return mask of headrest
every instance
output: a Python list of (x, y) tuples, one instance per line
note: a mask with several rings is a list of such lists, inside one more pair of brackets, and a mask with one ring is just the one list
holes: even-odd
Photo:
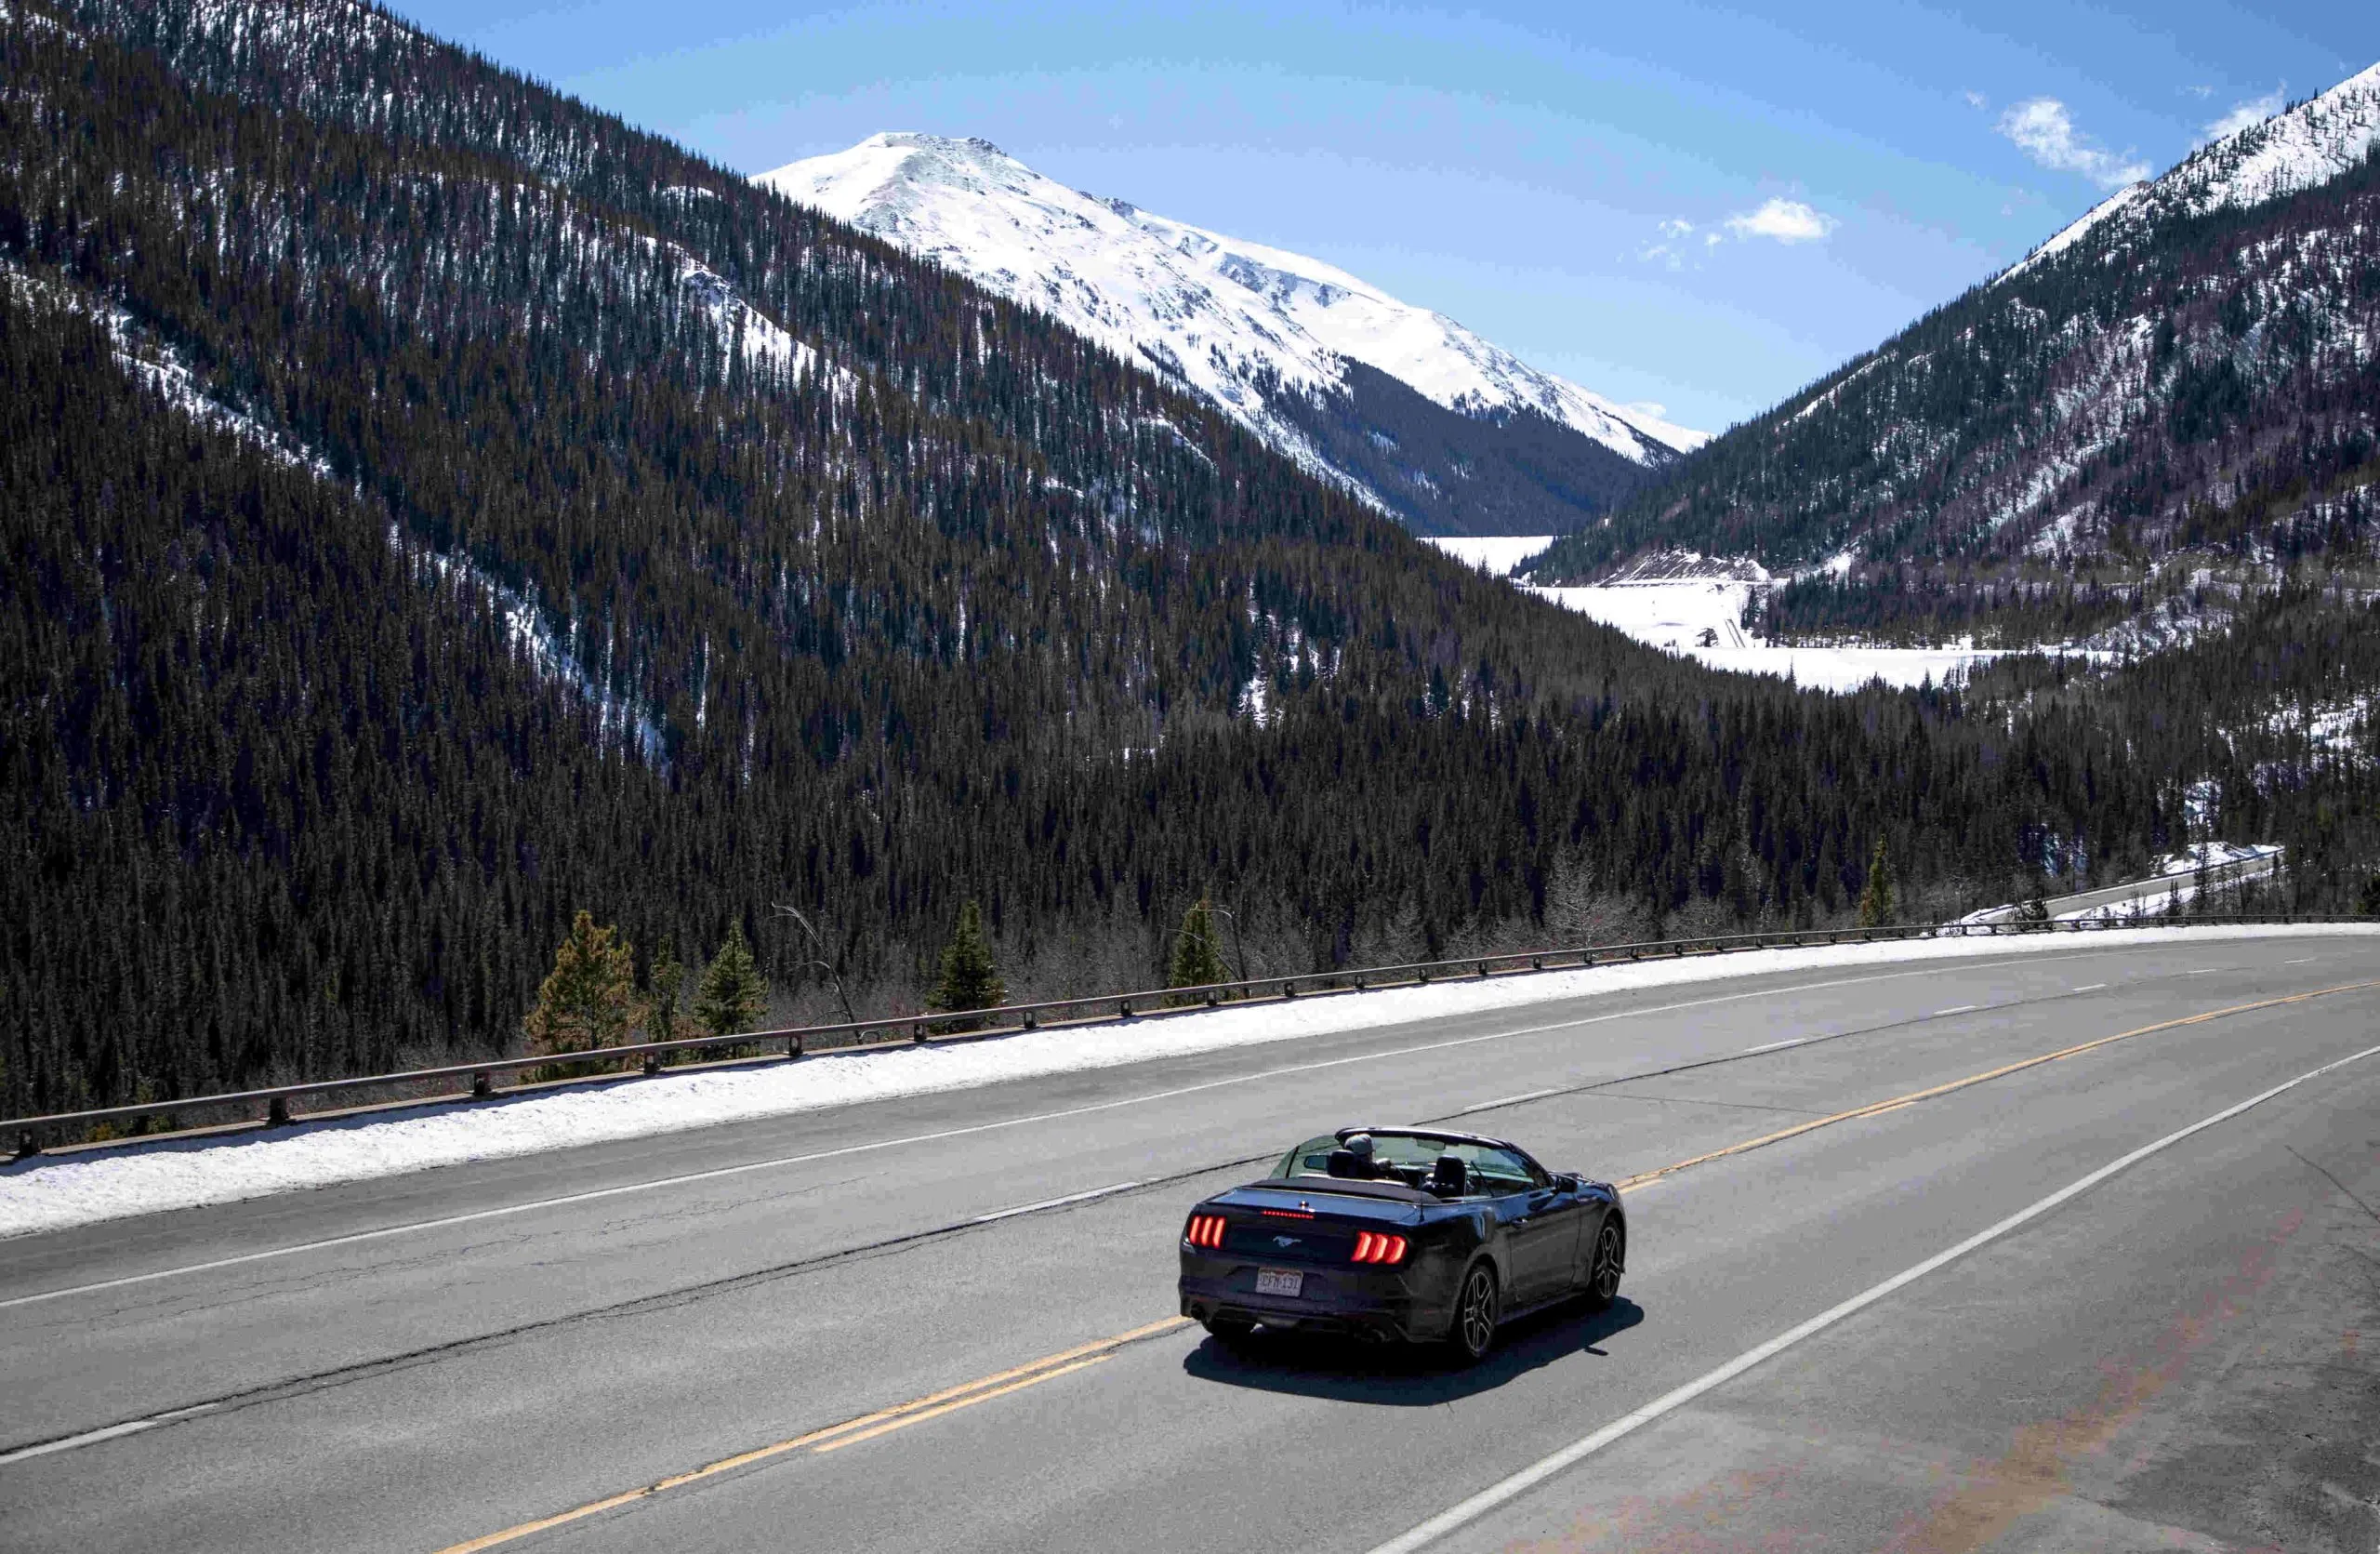
[(1462, 1196), (1467, 1187), (1467, 1168), (1464, 1161), (1454, 1154), (1440, 1154), (1434, 1163), (1430, 1182), (1431, 1191), (1441, 1196)]
[(1343, 1148), (1330, 1149), (1326, 1159), (1326, 1169), (1328, 1175), (1337, 1178), (1358, 1178), (1368, 1175), (1363, 1169), (1358, 1157), (1353, 1150)]

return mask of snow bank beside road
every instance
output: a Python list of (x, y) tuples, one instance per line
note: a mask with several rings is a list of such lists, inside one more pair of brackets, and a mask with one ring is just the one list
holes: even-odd
[(606, 1086), (337, 1121), (214, 1140), (137, 1142), (94, 1154), (25, 1161), (0, 1169), (0, 1238), (178, 1209), (628, 1137), (1204, 1052), (1629, 991), (1786, 972), (2177, 941), (2338, 934), (2337, 926), (2288, 925), (2117, 931), (2093, 935), (1960, 938), (1758, 951), (1328, 996), (1102, 1026), (1038, 1031), (961, 1044), (930, 1045), (750, 1068), (663, 1076)]

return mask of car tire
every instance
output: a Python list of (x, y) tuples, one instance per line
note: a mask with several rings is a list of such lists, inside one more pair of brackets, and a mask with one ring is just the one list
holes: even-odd
[(1501, 1291), (1494, 1267), (1485, 1260), (1474, 1263), (1466, 1271), (1460, 1285), (1448, 1341), (1465, 1362), (1476, 1363), (1493, 1348), (1501, 1314)]
[(1585, 1288), (1586, 1298), (1590, 1310), (1606, 1310), (1616, 1299), (1624, 1266), (1626, 1238), (1624, 1229), (1616, 1219), (1607, 1216), (1600, 1229), (1590, 1262)]

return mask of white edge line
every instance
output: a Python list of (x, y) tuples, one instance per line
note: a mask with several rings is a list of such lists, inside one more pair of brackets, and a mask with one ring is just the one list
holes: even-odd
[(1561, 1087), (1536, 1090), (1480, 1103), (1461, 1109), (1451, 1114), (1457, 1116), (1469, 1115), (1565, 1094)]
[(2111, 984), (2103, 982), (2077, 987), (2071, 990), (2072, 992), (2079, 993), (2104, 990)]
[(1792, 1047), (1810, 1042), (1814, 1037), (1805, 1036), (1787, 1039), (1744, 1049), (1737, 1056), (1751, 1056)]
[(1474, 1495), (1395, 1538), (1376, 1547), (1369, 1554), (1409, 1554), (1512, 1500), (1598, 1451), (1941, 1268), (2043, 1215), (2141, 1161), (2327, 1073), (2380, 1053), (2376, 1045), (2306, 1072), (2135, 1150), (1954, 1245), (1841, 1303)]
[(107, 1427), (79, 1435), (28, 1447), (0, 1454), (0, 1467), (138, 1433), (184, 1418), (212, 1411), (219, 1405), (209, 1403), (174, 1411), (158, 1415)]
[[(87, 1283), (0, 1299), (0, 1311), (185, 1275), (215, 1271), (314, 1251), (355, 1245), (408, 1234), (499, 1219), (531, 1212), (735, 1176), (755, 1172), (1071, 1118), (1293, 1074), (1747, 1000), (1938, 974), (1939, 967), (1930, 964), (1919, 968), (1700, 998), (1342, 1057), (1285, 1066), (1115, 1100), (921, 1134), (870, 1141), (807, 1154), (773, 1158), (373, 1229)], [(2102, 953), (2122, 953), (2131, 946), (2058, 952), (2044, 958), (2066, 959)]]
[(1138, 1179), (1115, 1184), (990, 1213), (974, 1217), (966, 1223), (980, 1225), (1060, 1207), (1071, 1205), (1130, 1190), (1145, 1184)]
[[(778, 1157), (368, 1230), (88, 1283), (0, 1299), (0, 1311), (85, 1295), (414, 1233), (508, 1217), (530, 1212), (734, 1176), (754, 1172), (1065, 1119), (1293, 1074), (1736, 1002), (1939, 974), (1941, 967), (1931, 963), (1907, 970), (1830, 979), (1684, 1001), (1278, 1068), (1098, 1103), (929, 1133), (871, 1141), (808, 1154)], [(2127, 952), (2139, 945), (2045, 951), (2023, 958), (2027, 964)]]
[(1931, 1018), (1977, 1011), (1982, 1006), (1970, 1003), (1938, 1009), (1933, 1012)]

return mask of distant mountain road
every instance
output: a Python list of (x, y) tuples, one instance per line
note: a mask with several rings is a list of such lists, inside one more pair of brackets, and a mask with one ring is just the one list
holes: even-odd
[[(2380, 936), (2350, 929), (2269, 939), (2207, 937), (1674, 988), (1300, 1041), (987, 1086), (129, 1220), (12, 1242), (0, 1274), (0, 1547), (238, 1549), (1372, 1549), (1427, 1526), (1423, 1547), (1980, 1548), (2264, 1546), (2368, 1552), (2380, 1538)], [(1474, 1371), (1421, 1354), (1274, 1343), (1233, 1354), (1173, 1316), (1174, 1244), (1186, 1206), (1292, 1140), (1335, 1124), (1462, 1117), (1559, 1163), (1624, 1180), (1635, 1240), (1619, 1307), (1523, 1322)], [(2080, 1181), (2091, 1185), (1474, 1513), (1444, 1513)], [(474, 1221), (475, 1211), (795, 1155), (808, 1161)], [(315, 1250), (182, 1274), (169, 1270), (300, 1243)], [(427, 1218), (443, 1227), (367, 1242), (337, 1239)], [(979, 1125), (1092, 1104), (1059, 1123)]]
[[(2133, 902), (2162, 902), (2176, 890), (2188, 891), (2199, 882), (2195, 870), (2130, 882), (2096, 890), (2044, 899), (2049, 917), (2057, 919)], [(2211, 866), (2204, 873), (2209, 883), (2232, 883), (2270, 876), (2282, 861), (2279, 853)], [(2014, 920), (2017, 908), (2013, 904), (1975, 915), (1973, 922), (2005, 922)]]

